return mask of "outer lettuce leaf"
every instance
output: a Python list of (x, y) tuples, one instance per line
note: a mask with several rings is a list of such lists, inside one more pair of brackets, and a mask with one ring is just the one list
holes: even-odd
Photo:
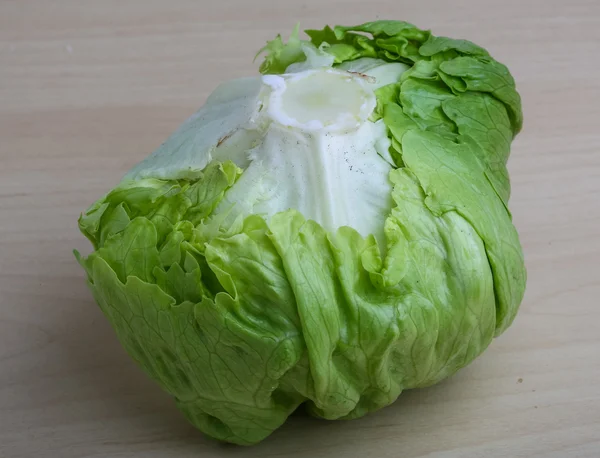
[[(245, 153), (262, 134), (260, 130), (245, 130), (246, 124), (255, 111), (259, 98), (261, 87), (261, 77), (246, 77), (223, 82), (210, 94), (205, 103), (195, 114), (190, 117), (156, 150), (128, 171), (125, 179), (130, 181), (146, 179), (171, 180), (193, 180), (201, 177), (203, 171), (212, 160), (223, 162), (230, 159), (243, 166)], [(231, 153), (234, 149), (238, 157)]]
[(403, 136), (403, 160), (418, 179), (427, 197), (424, 202), (432, 213), (440, 216), (450, 211), (455, 211), (470, 223), (484, 243), (494, 278), (494, 285), (496, 296), (496, 319), (497, 333), (501, 333), (512, 322), (522, 298), (525, 285), (525, 272), (523, 266), (523, 257), (517, 234), (504, 205), (487, 178), (476, 153), (468, 150), (474, 145), (452, 143), (434, 134), (426, 134), (416, 131), (411, 131)]
[[(164, 182), (149, 180), (122, 184), (80, 219), (80, 226), (97, 244), (98, 249), (85, 259), (76, 254), (88, 274), (88, 282), (98, 303), (113, 325), (121, 342), (135, 360), (174, 397), (180, 408), (197, 427), (215, 438), (242, 444), (254, 443), (262, 439), (280, 425), (302, 400), (300, 394), (277, 389), (278, 380), (300, 359), (303, 347), (295, 301), (276, 252), (267, 235), (267, 224), (259, 217), (246, 219), (239, 233), (225, 239), (214, 239), (210, 245), (203, 244), (202, 231), (196, 227), (210, 212), (237, 174), (237, 168), (230, 163), (210, 165), (201, 179), (193, 182)], [(130, 219), (119, 231), (103, 236), (102, 230), (96, 230), (97, 208), (105, 208), (102, 218), (106, 227), (111, 227), (112, 217), (121, 220), (121, 209), (126, 209)], [(164, 221), (156, 216), (161, 204), (171, 205), (177, 215), (167, 230)]]

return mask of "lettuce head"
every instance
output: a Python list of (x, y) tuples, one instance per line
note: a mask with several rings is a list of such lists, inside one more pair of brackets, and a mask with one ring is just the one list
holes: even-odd
[(279, 36), (265, 46), (261, 75), (224, 82), (193, 115), (158, 149), (127, 173), (118, 186), (91, 206), (79, 219), (79, 227), (95, 249), (87, 258), (76, 253), (94, 297), (130, 356), (171, 396), (191, 423), (211, 437), (239, 444), (254, 444), (271, 434), (302, 404), (315, 416), (333, 420), (357, 418), (393, 403), (403, 390), (435, 384), (468, 364), (512, 323), (523, 295), (526, 277), (521, 246), (507, 206), (510, 188), (506, 166), (511, 142), (522, 126), (521, 102), (509, 71), (484, 49), (468, 41), (435, 36), (404, 21), (378, 21), (356, 26), (309, 30), (305, 41), (295, 31), (286, 43)]

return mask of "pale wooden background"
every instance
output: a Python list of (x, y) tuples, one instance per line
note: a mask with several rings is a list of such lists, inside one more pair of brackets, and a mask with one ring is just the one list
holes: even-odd
[[(272, 1), (266, 0), (177, 1), (139, 0), (0, 0), (0, 457), (333, 457), (600, 457), (600, 61), (600, 4), (598, 0), (393, 1), (323, 0)], [(288, 32), (298, 20), (307, 28), (336, 23), (357, 23), (376, 18), (401, 18), (444, 35), (469, 38), (484, 46), (511, 68), (524, 99), (525, 130), (515, 143), (510, 164), (513, 181), (512, 209), (525, 249), (530, 280), (525, 302), (514, 326), (471, 366), (438, 387), (403, 394), (395, 405), (364, 419), (351, 422), (323, 422), (297, 415), (262, 445), (252, 448), (225, 447), (204, 438), (186, 423), (170, 401), (127, 357), (85, 287), (83, 274), (71, 254), (71, 248), (90, 249), (76, 227), (77, 214), (114, 185), (131, 165), (149, 153), (197, 107), (219, 80), (254, 73), (253, 53), (278, 31)]]

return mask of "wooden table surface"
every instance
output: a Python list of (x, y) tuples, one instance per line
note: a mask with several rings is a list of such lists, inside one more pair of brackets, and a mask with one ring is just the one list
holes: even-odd
[[(600, 2), (596, 0), (397, 1), (319, 0), (280, 1), (40, 0), (0, 0), (0, 457), (331, 457), (600, 457), (600, 62)], [(75, 225), (79, 212), (115, 185), (125, 171), (160, 144), (204, 99), (220, 80), (255, 73), (254, 52), (279, 31), (286, 33), (299, 21), (308, 28), (337, 23), (358, 23), (376, 18), (402, 18), (443, 35), (468, 38), (487, 48), (513, 72), (524, 100), (525, 128), (513, 146), (510, 168), (513, 186), (511, 206), (524, 248), (529, 272), (528, 290), (517, 321), (478, 360), (448, 381), (432, 388), (404, 393), (393, 406), (354, 422), (325, 422), (298, 415), (262, 444), (251, 448), (225, 446), (207, 439), (186, 423), (173, 404), (127, 357), (91, 296), (71, 249), (91, 249)]]

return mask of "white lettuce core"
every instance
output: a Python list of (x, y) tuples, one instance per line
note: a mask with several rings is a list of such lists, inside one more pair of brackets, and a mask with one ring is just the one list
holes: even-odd
[(284, 126), (293, 127), (306, 131), (318, 131), (341, 132), (355, 129), (368, 119), (376, 104), (376, 99), (373, 92), (361, 79), (348, 72), (326, 69), (306, 71), (289, 76), (267, 75), (263, 77), (263, 82), (272, 89), (268, 102), (268, 113), (272, 120)]
[(373, 122), (368, 119), (377, 103), (374, 90), (389, 81), (397, 81), (405, 68), (372, 59), (368, 61), (356, 61), (361, 73), (356, 73), (351, 69), (315, 68), (282, 75), (266, 75), (261, 78), (247, 78), (224, 83), (209, 97), (204, 107), (192, 117), (156, 151), (129, 172), (124, 179), (158, 178), (163, 179), (196, 178), (211, 160), (231, 160), (244, 170), (240, 178), (227, 192), (214, 213), (232, 221), (236, 218), (256, 214), (269, 218), (279, 212), (293, 208), (332, 232), (342, 226), (351, 226), (364, 236), (372, 234), (382, 243), (384, 221), (392, 205), (389, 173), (393, 166), (388, 150), (390, 145), (383, 121)]

